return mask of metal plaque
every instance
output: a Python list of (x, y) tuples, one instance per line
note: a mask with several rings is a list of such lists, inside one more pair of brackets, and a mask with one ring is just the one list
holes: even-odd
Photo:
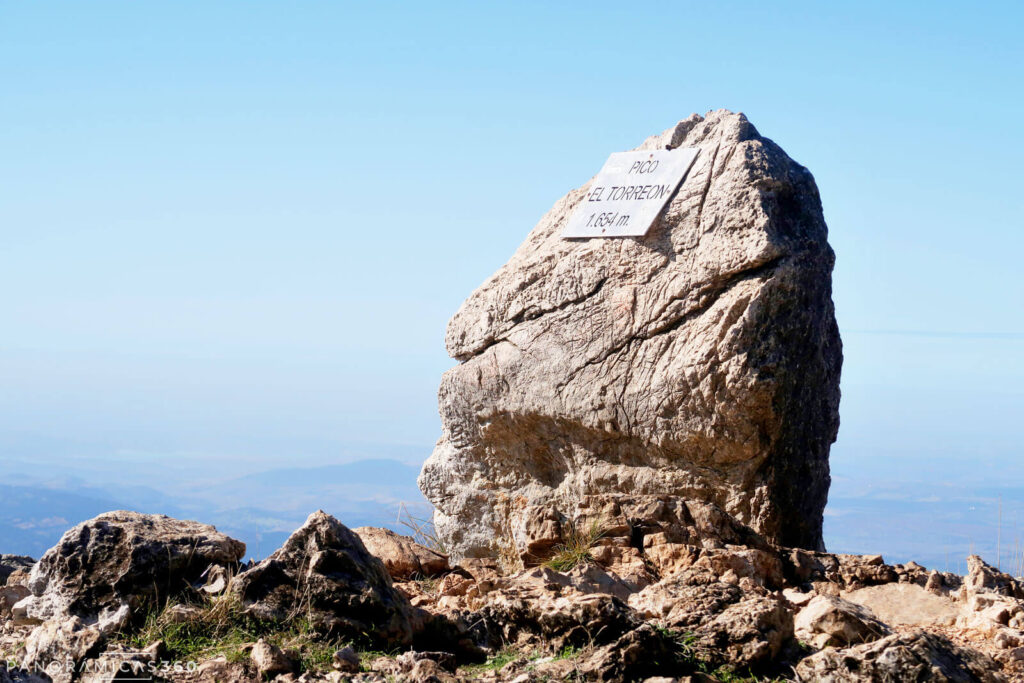
[(583, 200), (577, 207), (561, 234), (562, 238), (576, 238), (644, 236), (677, 188), (697, 156), (698, 148), (678, 148), (673, 150), (652, 150), (612, 153), (594, 180)]

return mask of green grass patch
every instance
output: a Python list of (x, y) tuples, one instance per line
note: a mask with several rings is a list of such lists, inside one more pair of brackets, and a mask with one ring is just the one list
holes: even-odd
[(323, 637), (304, 618), (284, 622), (261, 620), (246, 613), (237, 598), (230, 593), (198, 604), (186, 605), (190, 610), (185, 613), (177, 612), (174, 606), (152, 611), (141, 627), (119, 635), (117, 640), (132, 649), (140, 650), (159, 640), (165, 644), (168, 659), (174, 661), (199, 661), (223, 655), (232, 663), (246, 663), (249, 659), (248, 647), (261, 638), (274, 645), (297, 654), (297, 665), (300, 671), (321, 671), (330, 669), (333, 653), (348, 643), (342, 641)]

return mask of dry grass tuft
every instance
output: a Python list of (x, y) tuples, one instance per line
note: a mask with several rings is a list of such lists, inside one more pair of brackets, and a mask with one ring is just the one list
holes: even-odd
[(568, 571), (579, 565), (594, 562), (590, 551), (594, 546), (604, 535), (604, 525), (601, 519), (595, 519), (587, 525), (582, 527), (570, 522), (563, 531), (564, 543), (554, 547), (554, 555), (542, 565), (557, 571), (562, 572)]

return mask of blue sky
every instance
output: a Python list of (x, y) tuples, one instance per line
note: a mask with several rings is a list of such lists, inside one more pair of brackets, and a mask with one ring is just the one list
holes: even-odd
[(427, 455), (439, 432), (435, 395), (440, 374), (451, 364), (443, 349), (443, 326), (465, 296), (503, 263), (553, 201), (594, 174), (610, 152), (627, 149), (689, 114), (722, 107), (740, 111), (817, 177), (836, 255), (835, 302), (846, 349), (841, 427), (826, 542), (846, 548), (874, 543), (848, 523), (885, 482), (906, 482), (889, 496), (915, 501), (938, 487), (996, 486), (1020, 480), (1024, 310), (1021, 168), (1024, 143), (1020, 3), (720, 3), (468, 3), (74, 2), (0, 3), (0, 287), (5, 318), (0, 343), (0, 459), (15, 468), (115, 457), (158, 461), (189, 456), (254, 468), (331, 462), (397, 444), (414, 460)]

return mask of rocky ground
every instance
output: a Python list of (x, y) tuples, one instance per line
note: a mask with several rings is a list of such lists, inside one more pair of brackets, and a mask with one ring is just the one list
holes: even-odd
[(523, 531), (528, 542), (500, 558), (450, 561), (441, 553), (385, 529), (349, 529), (325, 513), (315, 512), (274, 555), (259, 563), (239, 565), (245, 546), (203, 524), (125, 512), (109, 513), (71, 529), (40, 561), (5, 555), (0, 560), (0, 655), (0, 681), (145, 680), (190, 681), (486, 681), (627, 680), (1024, 681), (1024, 584), (972, 557), (967, 577), (927, 570), (915, 564), (888, 566), (880, 556), (837, 555), (774, 546), (712, 505), (663, 496), (584, 499), (571, 517), (541, 506), (532, 511)]

